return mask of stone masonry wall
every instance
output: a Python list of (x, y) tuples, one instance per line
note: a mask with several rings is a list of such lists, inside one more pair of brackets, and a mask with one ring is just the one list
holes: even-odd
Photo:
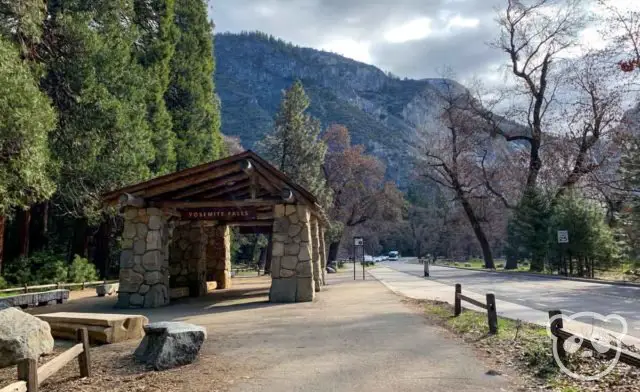
[(206, 294), (207, 290), (206, 281), (206, 248), (207, 240), (203, 221), (181, 221), (177, 223), (173, 233), (173, 238), (170, 248), (170, 254), (169, 263), (171, 275), (170, 283), (170, 288), (179, 287), (188, 287), (190, 296), (196, 297)]
[(225, 289), (231, 287), (231, 232), (229, 227), (224, 224), (205, 226), (205, 233), (208, 239), (206, 247), (206, 257), (207, 281), (216, 281), (218, 289)]
[(125, 221), (122, 236), (122, 249), (120, 257), (120, 280), (117, 306), (125, 308), (134, 307), (156, 307), (165, 305), (169, 303), (169, 255), (168, 246), (171, 230), (168, 224), (168, 217), (158, 208), (139, 208), (127, 207), (124, 212)]
[(304, 205), (275, 205), (274, 210), (274, 219), (272, 241), (272, 263), (271, 267), (272, 281), (270, 296), (270, 302), (301, 302), (312, 301), (315, 295), (312, 260), (312, 250), (310, 230), (310, 215), (308, 207)]
[(320, 262), (320, 257), (319, 250), (320, 246), (319, 233), (319, 226), (317, 218), (311, 215), (310, 222), (311, 233), (312, 251), (312, 258), (314, 278), (314, 282), (315, 292), (320, 292), (322, 283), (321, 280), (322, 276), (322, 272)]

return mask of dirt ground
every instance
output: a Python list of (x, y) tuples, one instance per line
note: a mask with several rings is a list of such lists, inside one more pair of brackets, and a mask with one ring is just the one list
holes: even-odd
[[(89, 379), (80, 379), (77, 363), (73, 362), (42, 384), (41, 391), (222, 391), (451, 391), (486, 391), (517, 390), (518, 379), (496, 371), (469, 348), (449, 336), (441, 328), (428, 324), (424, 317), (375, 280), (353, 282), (350, 273), (332, 275), (329, 284), (313, 303), (273, 305), (267, 302), (269, 278), (234, 278), (234, 289), (218, 291), (202, 298), (178, 301), (167, 307), (143, 311), (152, 321), (167, 320), (186, 321), (206, 327), (209, 334), (197, 361), (190, 365), (162, 372), (151, 371), (133, 362), (132, 354), (139, 341), (92, 347), (91, 354), (93, 376)], [(86, 297), (50, 308), (34, 308), (33, 313), (64, 311), (118, 312), (112, 308), (115, 298)], [(0, 370), (0, 387), (15, 381), (15, 368)], [(70, 345), (66, 343), (56, 347), (57, 354)]]

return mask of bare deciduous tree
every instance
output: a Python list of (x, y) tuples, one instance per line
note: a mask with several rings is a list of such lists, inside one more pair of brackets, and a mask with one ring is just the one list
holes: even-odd
[(493, 256), (489, 242), (482, 225), (481, 218), (474, 205), (475, 200), (488, 199), (484, 189), (484, 182), (480, 170), (480, 160), (477, 152), (482, 150), (482, 145), (486, 135), (482, 128), (477, 126), (479, 121), (472, 116), (469, 110), (469, 104), (471, 97), (468, 91), (455, 86), (446, 79), (441, 96), (444, 103), (442, 121), (447, 130), (437, 135), (424, 152), (424, 162), (425, 168), (422, 175), (451, 192), (462, 207), (470, 225), (481, 248), (486, 268), (494, 268)]

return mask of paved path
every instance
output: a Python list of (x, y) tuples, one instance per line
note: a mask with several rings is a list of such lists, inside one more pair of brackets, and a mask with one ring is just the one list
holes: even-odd
[[(624, 342), (640, 347), (640, 318), (638, 297), (630, 297), (635, 294), (640, 296), (640, 289), (585, 282), (569, 281), (542, 277), (520, 276), (465, 270), (434, 266), (430, 266), (430, 278), (423, 278), (423, 266), (400, 261), (380, 264), (384, 267), (371, 270), (370, 273), (394, 291), (412, 298), (432, 299), (453, 303), (454, 285), (458, 283), (462, 284), (464, 294), (484, 302), (484, 295), (492, 291), (496, 296), (498, 313), (502, 316), (514, 319), (518, 319), (544, 326), (548, 324), (548, 310), (560, 309), (566, 314), (590, 311), (605, 315), (616, 313), (627, 318), (629, 325), (628, 336)], [(580, 317), (579, 322), (572, 325), (577, 329), (588, 335), (587, 330), (591, 330), (591, 324), (602, 326), (613, 332), (620, 332), (619, 324), (599, 322), (587, 317)], [(463, 302), (464, 307), (478, 309)]]
[[(248, 337), (243, 347), (225, 355), (245, 357), (251, 354), (252, 360), (261, 364), (256, 377), (236, 385), (233, 391), (302, 391), (306, 392), (347, 391), (379, 392), (398, 391), (490, 391), (511, 390), (505, 376), (485, 376), (487, 369), (468, 347), (445, 335), (439, 327), (427, 325), (423, 316), (401, 303), (401, 299), (374, 280), (354, 282), (349, 274), (331, 275), (330, 284), (313, 303), (296, 304), (255, 309), (247, 317), (246, 322), (229, 313), (225, 314), (235, 321), (226, 327)], [(216, 318), (216, 324), (221, 328), (228, 321)], [(191, 322), (204, 323), (196, 318)], [(209, 325), (209, 330), (218, 328)]]
[[(104, 312), (113, 313), (143, 313), (153, 321), (162, 320), (184, 321), (207, 327), (208, 336), (195, 363), (173, 371), (154, 373), (162, 382), (150, 378), (148, 383), (157, 383), (164, 391), (187, 390), (197, 392), (233, 391), (238, 392), (277, 391), (298, 392), (350, 392), (431, 391), (440, 392), (511, 391), (515, 382), (509, 375), (493, 376), (485, 374), (491, 368), (484, 364), (472, 349), (439, 327), (427, 324), (426, 319), (414, 309), (402, 303), (402, 299), (370, 276), (364, 281), (354, 281), (350, 272), (328, 275), (329, 283), (312, 303), (272, 304), (266, 302), (270, 280), (267, 276), (246, 281), (234, 280), (234, 289), (216, 291), (204, 297), (182, 300), (164, 308), (128, 310), (114, 309), (115, 297), (85, 298), (48, 308), (47, 312), (56, 311)], [(137, 341), (96, 348), (96, 356), (101, 357), (102, 350), (112, 351), (114, 347), (120, 347), (129, 358)], [(167, 379), (179, 384), (179, 389), (166, 387)], [(42, 308), (33, 308), (35, 314)]]

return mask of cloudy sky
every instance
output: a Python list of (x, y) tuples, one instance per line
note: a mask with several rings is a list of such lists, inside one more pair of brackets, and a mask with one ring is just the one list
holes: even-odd
[(403, 77), (421, 78), (439, 75), (444, 67), (451, 67), (457, 75), (463, 78), (473, 74), (484, 74), (502, 60), (503, 56), (500, 52), (487, 47), (486, 43), (495, 39), (497, 34), (495, 21), (496, 7), (503, 4), (506, 0), (210, 0), (210, 16), (214, 21), (218, 32), (227, 31), (260, 30), (299, 45), (329, 50), (357, 60), (372, 64)]
[[(503, 53), (486, 45), (496, 39), (498, 32), (495, 20), (498, 9), (506, 6), (506, 0), (209, 0), (209, 11), (218, 32), (229, 31), (233, 32), (260, 30), (296, 44), (335, 52), (354, 59), (375, 65), (402, 77), (420, 78), (441, 76), (445, 68), (450, 68), (458, 79), (463, 80), (475, 76), (486, 79), (488, 75), (496, 75), (496, 70), (506, 59)], [(593, 39), (596, 34), (592, 31), (585, 34), (585, 41)], [(610, 0), (619, 3), (632, 3), (640, 0)], [(591, 0), (584, 0), (586, 5)]]

